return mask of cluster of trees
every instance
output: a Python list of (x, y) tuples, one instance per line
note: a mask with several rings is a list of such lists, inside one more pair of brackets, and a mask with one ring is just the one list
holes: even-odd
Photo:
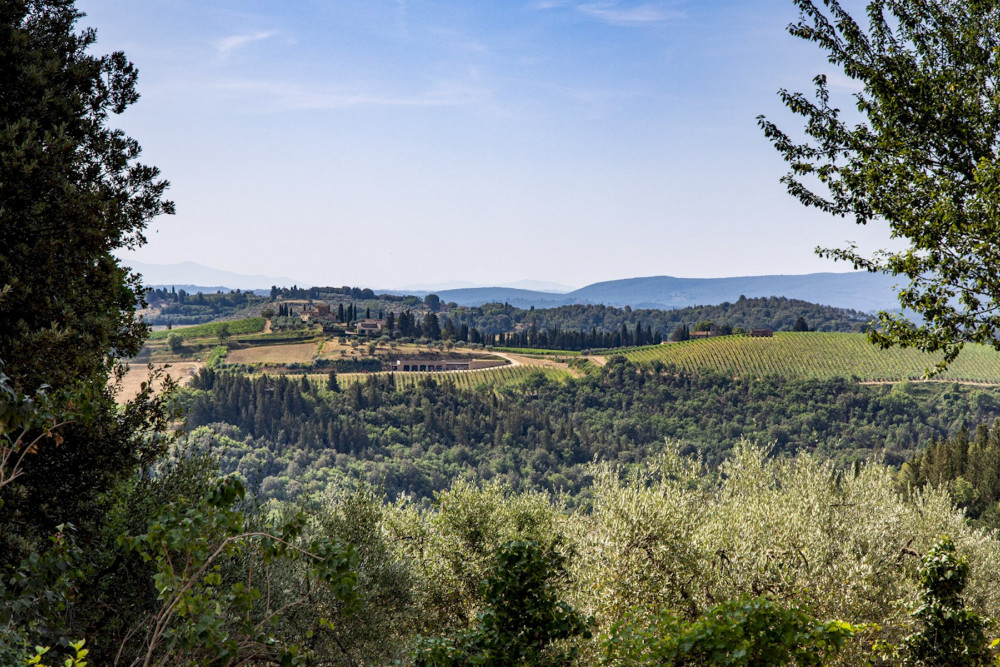
[[(1000, 542), (967, 524), (942, 490), (907, 497), (896, 492), (894, 473), (877, 463), (842, 471), (814, 454), (774, 460), (761, 448), (742, 444), (722, 467), (714, 470), (669, 448), (632, 472), (608, 465), (594, 467), (590, 507), (570, 508), (556, 494), (516, 493), (502, 483), (482, 485), (458, 482), (438, 494), (434, 504), (388, 503), (375, 491), (338, 484), (311, 506), (310, 533), (353, 546), (353, 594), (342, 599), (317, 594), (291, 618), (277, 618), (272, 625), (278, 638), (299, 637), (319, 608), (328, 623), (316, 623), (305, 644), (315, 662), (337, 664), (390, 664), (395, 660), (412, 665), (508, 664), (519, 659), (542, 665), (783, 664), (821, 664), (823, 655), (849, 665), (905, 663), (920, 655), (931, 658), (922, 664), (988, 664), (990, 633), (980, 617), (1000, 612), (1000, 594), (993, 579), (1000, 564)], [(209, 661), (209, 642), (174, 647), (174, 660)], [(229, 558), (220, 572), (219, 589), (241, 582), (248, 566)], [(98, 661), (108, 654), (100, 634), (89, 641)], [(272, 504), (271, 514), (295, 514), (294, 504)], [(271, 572), (286, 586), (295, 572)]]
[[(812, 330), (831, 331), (859, 331), (867, 325), (867, 316), (858, 312), (776, 297), (753, 299), (741, 298), (738, 302), (709, 307), (694, 307), (669, 311), (620, 309), (601, 305), (570, 306), (548, 309), (519, 309), (507, 304), (488, 304), (474, 308), (451, 305), (445, 314), (438, 313), (442, 305), (436, 294), (427, 295), (422, 303), (414, 296), (408, 302), (400, 296), (388, 301), (368, 299), (370, 290), (346, 288), (311, 288), (307, 290), (272, 289), (276, 294), (285, 298), (311, 298), (322, 295), (331, 307), (330, 325), (346, 324), (375, 316), (385, 321), (385, 335), (409, 338), (421, 338), (497, 346), (564, 350), (609, 349), (659, 343), (664, 339), (664, 332), (673, 331), (671, 340), (681, 340), (680, 333), (705, 323), (724, 322), (719, 327), (722, 332), (745, 331), (758, 327), (796, 331), (808, 329), (805, 316), (815, 323)], [(332, 311), (335, 294), (362, 298), (366, 301), (337, 301), (336, 311)], [(290, 306), (279, 303), (279, 315)], [(400, 309), (401, 301), (410, 307)]]
[(1000, 528), (1000, 423), (996, 422), (991, 425), (981, 422), (972, 434), (965, 427), (949, 438), (935, 439), (922, 451), (902, 465), (899, 475), (900, 482), (904, 487), (918, 489), (928, 486), (940, 486), (949, 489), (958, 506), (964, 509), (970, 518), (987, 527)]
[(622, 324), (620, 329), (612, 332), (600, 332), (594, 327), (589, 332), (583, 331), (562, 330), (557, 327), (540, 330), (536, 321), (532, 321), (531, 327), (524, 330), (498, 334), (487, 334), (484, 339), (487, 345), (521, 348), (536, 348), (564, 350), (607, 349), (655, 344), (662, 342), (661, 332), (655, 332), (648, 326), (644, 326), (640, 320), (631, 330), (627, 324)]
[(641, 322), (650, 329), (664, 335), (683, 325), (693, 328), (698, 322), (711, 321), (746, 330), (754, 328), (769, 328), (776, 331), (792, 329), (799, 318), (812, 323), (815, 331), (857, 332), (865, 329), (872, 316), (858, 311), (814, 304), (799, 300), (781, 297), (741, 298), (740, 300), (712, 306), (696, 306), (670, 310), (619, 308), (602, 305), (571, 305), (554, 308), (521, 309), (505, 304), (485, 304), (479, 307), (459, 307), (451, 309), (448, 314), (459, 327), (462, 323), (479, 329), (484, 335), (505, 333), (534, 324), (540, 330), (557, 329), (572, 331), (610, 333), (620, 331), (623, 325), (634, 331), (636, 325)]
[(332, 296), (344, 296), (359, 300), (369, 300), (377, 298), (375, 294), (371, 289), (345, 286), (340, 288), (334, 287), (321, 287), (299, 288), (294, 284), (291, 288), (272, 286), (270, 290), (270, 296), (272, 300), (280, 298), (285, 299), (312, 300), (323, 300)]
[(199, 324), (223, 318), (233, 317), (242, 312), (247, 312), (266, 303), (267, 299), (248, 291), (217, 292), (213, 294), (205, 294), (198, 292), (192, 295), (182, 289), (178, 290), (172, 287), (168, 290), (163, 288), (145, 290), (145, 301), (160, 312), (155, 315), (147, 316), (146, 319), (150, 325), (186, 325)]
[(377, 294), (371, 289), (346, 286), (340, 287), (322, 287), (300, 288), (293, 286), (291, 288), (272, 286), (270, 290), (270, 300), (283, 299), (309, 300), (325, 302), (341, 301), (356, 302), (379, 302), (390, 304), (402, 305), (406, 307), (419, 307), (422, 302), (419, 297), (410, 295), (402, 296), (385, 293)]

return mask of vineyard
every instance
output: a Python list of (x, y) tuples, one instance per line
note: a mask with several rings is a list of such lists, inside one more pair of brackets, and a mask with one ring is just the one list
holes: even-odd
[[(492, 389), (521, 385), (539, 378), (551, 381), (564, 382), (574, 376), (565, 368), (542, 366), (503, 366), (489, 369), (470, 371), (431, 372), (409, 372), (392, 374), (395, 385), (399, 390), (415, 386), (429, 378), (438, 383), (450, 383), (459, 388), (471, 390)], [(372, 375), (360, 373), (337, 374), (338, 381), (342, 387), (361, 381), (367, 380)], [(312, 375), (312, 379), (325, 382), (326, 376)], [(388, 374), (378, 374), (381, 379)]]
[[(934, 366), (941, 357), (914, 350), (894, 348), (883, 350), (869, 343), (863, 334), (809, 332), (805, 333), (780, 333), (771, 338), (754, 338), (742, 336), (728, 336), (632, 349), (623, 355), (632, 362), (642, 365), (657, 362), (670, 365), (689, 372), (708, 369), (740, 377), (759, 377), (770, 375), (825, 378), (840, 377), (856, 377), (863, 381), (919, 380), (926, 370)], [(1000, 383), (1000, 353), (986, 346), (968, 344), (957, 360), (936, 379), (980, 383)]]

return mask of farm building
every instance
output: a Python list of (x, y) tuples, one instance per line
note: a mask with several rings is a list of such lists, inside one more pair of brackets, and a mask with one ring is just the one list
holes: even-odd
[(387, 371), (411, 372), (475, 370), (504, 365), (505, 361), (498, 359), (442, 359), (415, 358), (411, 359), (403, 359), (391, 360), (384, 366)]
[(765, 328), (755, 328), (750, 330), (749, 335), (752, 337), (773, 337), (773, 330)]
[(307, 304), (303, 309), (301, 315), (302, 321), (308, 321), (312, 319), (325, 319), (331, 317), (330, 307), (326, 304)]
[(356, 331), (358, 334), (371, 335), (381, 335), (385, 326), (384, 320), (374, 319), (364, 319), (357, 322)]

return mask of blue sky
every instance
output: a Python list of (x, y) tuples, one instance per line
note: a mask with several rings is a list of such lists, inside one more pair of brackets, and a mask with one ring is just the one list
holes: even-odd
[(240, 2), (87, 0), (77, 3), (98, 33), (97, 51), (123, 50), (139, 68), (141, 100), (116, 122), (144, 145), (144, 160), (163, 169), (179, 213), (153, 221), (148, 245), (130, 257), (151, 264), (193, 261), (234, 272), (285, 275), (310, 283), (383, 287), (454, 280), (496, 285), (528, 278), (578, 286), (601, 280), (647, 275), (699, 277), (848, 270), (813, 255), (813, 247), (855, 241), (868, 250), (887, 245), (886, 233), (805, 210), (777, 183), (785, 167), (755, 125), (759, 113), (795, 124), (776, 99), (778, 87), (806, 89), (815, 73), (830, 71), (819, 51), (784, 32), (797, 13), (790, 0), (424, 2), (403, 0)]

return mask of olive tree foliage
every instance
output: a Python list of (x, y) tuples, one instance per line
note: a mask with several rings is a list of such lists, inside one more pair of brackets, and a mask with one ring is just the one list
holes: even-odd
[(956, 357), (966, 342), (988, 343), (1000, 349), (1000, 113), (1000, 7), (992, 0), (870, 0), (864, 22), (849, 15), (838, 0), (794, 0), (800, 11), (799, 21), (788, 28), (792, 35), (819, 45), (831, 64), (861, 88), (852, 98), (857, 111), (848, 118), (836, 105), (826, 74), (815, 77), (815, 97), (782, 89), (779, 94), (785, 105), (803, 121), (804, 142), (763, 117), (757, 118), (766, 136), (791, 167), (782, 182), (803, 204), (837, 216), (853, 218), (857, 224), (886, 223), (893, 237), (908, 241), (908, 247), (897, 252), (883, 250), (866, 257), (854, 246), (817, 250), (819, 255), (849, 262), (856, 268), (896, 275), (904, 280), (898, 296), (901, 307), (917, 312), (924, 320), (916, 327), (899, 316), (880, 312), (881, 330), (870, 332), (870, 339), (884, 347), (896, 344), (944, 354), (939, 370)]
[[(854, 624), (877, 624), (844, 649), (840, 660), (861, 665), (871, 640), (900, 643), (908, 627), (904, 604), (916, 600), (919, 554), (929, 549), (941, 534), (951, 535), (958, 549), (970, 559), (966, 600), (972, 610), (990, 617), (1000, 616), (1000, 593), (994, 579), (1000, 568), (1000, 543), (989, 534), (970, 528), (944, 491), (930, 489), (904, 498), (897, 492), (892, 472), (879, 464), (860, 465), (856, 470), (841, 471), (813, 454), (771, 460), (763, 447), (744, 443), (713, 477), (697, 462), (682, 458), (673, 448), (645, 470), (626, 473), (605, 465), (596, 476), (593, 511), (574, 515), (567, 540), (577, 555), (568, 562), (572, 590), (567, 599), (575, 608), (596, 618), (595, 637), (604, 641), (622, 619), (674, 616), (683, 621), (695, 621), (715, 605), (747, 596), (763, 597), (821, 619), (837, 619)], [(586, 654), (596, 661), (596, 644)]]
[[(408, 639), (416, 634), (419, 610), (414, 603), (412, 565), (392, 544), (386, 521), (393, 507), (385, 504), (383, 496), (366, 487), (351, 489), (345, 485), (329, 490), (321, 500), (306, 502), (301, 506), (287, 502), (270, 512), (280, 514), (305, 512), (310, 518), (306, 533), (350, 545), (357, 555), (355, 597), (346, 601), (335, 596), (314, 591), (310, 605), (296, 609), (280, 622), (284, 633), (291, 637), (309, 637), (308, 644), (318, 660), (324, 660), (326, 664), (362, 665), (390, 664), (405, 657)], [(281, 599), (289, 597), (287, 591), (294, 590), (299, 574), (296, 570), (286, 567), (275, 572), (273, 589), (281, 589)], [(315, 628), (317, 614), (328, 620), (320, 629)]]
[(249, 520), (241, 505), (245, 498), (245, 488), (237, 478), (224, 478), (201, 499), (177, 498), (149, 523), (143, 535), (120, 535), (118, 541), (124, 549), (155, 565), (153, 579), (160, 603), (126, 635), (113, 663), (139, 665), (206, 664), (305, 664), (317, 656), (309, 641), (313, 632), (301, 632), (298, 624), (288, 622), (291, 614), (307, 615), (309, 628), (318, 630), (331, 625), (329, 601), (335, 601), (344, 612), (356, 609), (357, 556), (354, 548), (311, 528), (311, 518), (300, 512)]
[[(414, 603), (421, 609), (421, 622), (416, 629), (426, 636), (471, 627), (484, 603), (481, 585), (489, 575), (496, 554), (504, 544), (513, 541), (530, 541), (536, 545), (544, 558), (559, 563), (573, 556), (565, 537), (566, 518), (560, 512), (561, 505), (545, 493), (515, 493), (507, 485), (492, 483), (480, 487), (461, 481), (437, 496), (434, 508), (421, 508), (404, 502), (397, 505), (389, 518), (389, 530), (400, 554), (412, 566)], [(565, 572), (554, 572), (553, 586), (566, 586)]]

